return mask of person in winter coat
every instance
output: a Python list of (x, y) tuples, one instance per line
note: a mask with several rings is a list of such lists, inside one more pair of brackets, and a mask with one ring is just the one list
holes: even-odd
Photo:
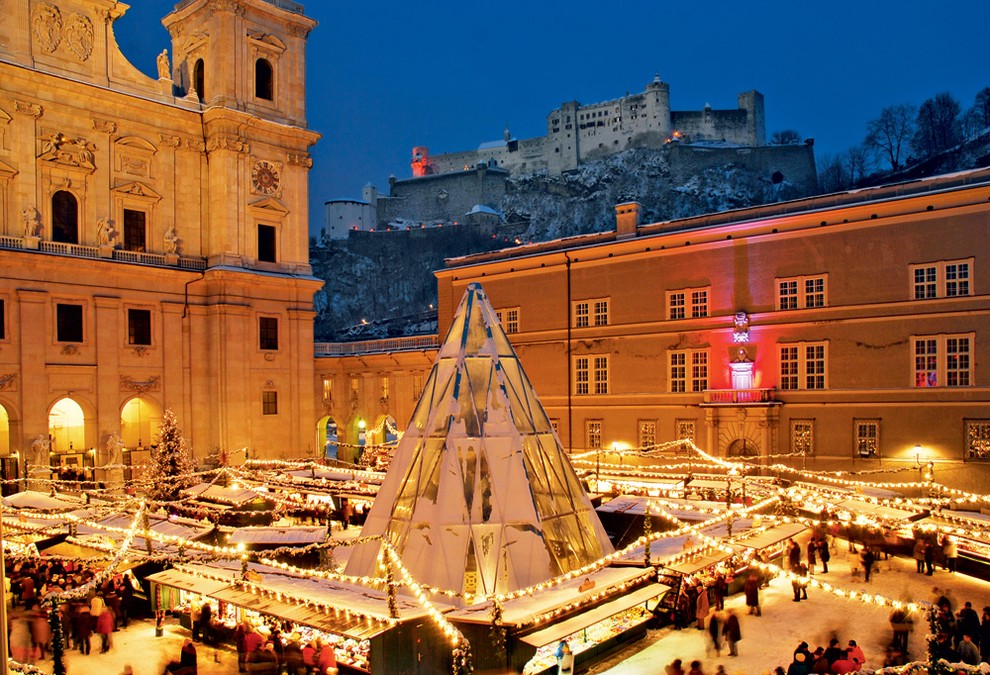
[(111, 647), (111, 634), (114, 629), (114, 617), (112, 612), (109, 607), (105, 606), (97, 618), (96, 631), (100, 636), (101, 640), (101, 648), (100, 653), (108, 653)]
[(981, 659), (979, 650), (977, 646), (972, 640), (972, 636), (968, 633), (964, 633), (962, 638), (957, 647), (957, 651), (962, 662), (971, 665), (978, 665)]
[(982, 661), (990, 663), (990, 606), (983, 608), (983, 613), (981, 619), (979, 642)]
[(874, 563), (876, 562), (876, 555), (871, 547), (868, 546), (863, 549), (861, 556), (864, 573), (864, 581), (869, 582)]
[(707, 588), (702, 584), (698, 584), (698, 594), (696, 602), (695, 617), (698, 630), (704, 630), (705, 626), (705, 621), (710, 611), (710, 606)]
[(36, 654), (32, 637), (30, 619), (27, 614), (18, 613), (10, 615), (9, 624), (9, 632), (8, 643), (11, 655), (17, 662), (30, 664), (34, 663)]
[(818, 550), (819, 556), (822, 562), (823, 569), (823, 573), (828, 573), (828, 563), (830, 560), (829, 544), (828, 544), (827, 538), (820, 541)]
[(847, 650), (841, 650), (841, 654), (837, 660), (831, 665), (831, 672), (836, 674), (843, 675), (850, 673), (854, 673), (861, 669), (859, 667), (849, 656)]
[(826, 657), (825, 658), (823, 648), (819, 646), (812, 655), (812, 659), (810, 673), (817, 675), (831, 673), (831, 665)]
[(717, 610), (709, 621), (709, 633), (712, 645), (717, 657), (721, 655), (722, 642), (721, 641), (721, 631), (723, 624), (722, 616)]
[(89, 655), (91, 650), (91, 639), (94, 623), (90, 613), (88, 604), (82, 603), (78, 609), (74, 616), (74, 630), (76, 637), (78, 649), (83, 655)]
[(955, 572), (958, 558), (958, 549), (954, 536), (946, 536), (946, 539), (943, 548), (943, 552), (948, 570), (951, 574)]
[(787, 675), (808, 675), (810, 671), (809, 657), (804, 652), (796, 652), (793, 657), (793, 660), (786, 671)]
[(916, 573), (925, 573), (925, 541), (919, 537), (915, 542), (912, 555), (916, 563)]
[(731, 609), (727, 611), (727, 616), (723, 630), (723, 635), (728, 643), (730, 656), (738, 656), (737, 644), (741, 639), (741, 632), (739, 619)]
[(935, 552), (934, 547), (931, 542), (926, 541), (924, 544), (924, 562), (926, 570), (926, 575), (931, 576), (934, 574), (934, 568)]
[(860, 670), (866, 661), (865, 655), (862, 649), (855, 640), (849, 640), (848, 642), (846, 651), (849, 658), (856, 663)]
[(313, 643), (307, 643), (302, 649), (303, 664), (307, 675), (309, 675), (315, 671), (316, 665), (316, 657), (317, 651)]
[(759, 571), (756, 569), (751, 569), (744, 583), (744, 593), (749, 614), (755, 614), (760, 617), (762, 613), (760, 606), (759, 590), (761, 580)]
[[(336, 662), (334, 649), (331, 644), (321, 642), (321, 645), (317, 659), (317, 672), (321, 675), (337, 675), (338, 671)], [(567, 648), (569, 651), (569, 644)]]
[(575, 658), (573, 653), (569, 644), (566, 641), (561, 644), (560, 652), (557, 657), (557, 671), (558, 675), (571, 675), (574, 671)]
[(701, 668), (701, 662), (697, 660), (693, 660), (690, 665), (690, 669), (686, 675), (705, 675)]

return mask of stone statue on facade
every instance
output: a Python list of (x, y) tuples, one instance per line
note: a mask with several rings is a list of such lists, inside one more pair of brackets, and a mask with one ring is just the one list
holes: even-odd
[(115, 466), (121, 464), (121, 455), (124, 444), (120, 437), (115, 432), (109, 436), (106, 443), (107, 459), (107, 466)]
[(97, 236), (100, 247), (111, 247), (115, 245), (116, 235), (117, 234), (112, 220), (108, 218), (100, 218), (97, 223), (98, 229)]
[(21, 215), (24, 234), (25, 237), (36, 237), (40, 236), (41, 226), (40, 215), (36, 208), (29, 206), (23, 210)]
[(168, 53), (167, 49), (164, 49), (157, 57), (157, 66), (159, 79), (164, 79), (171, 80), (171, 71), (169, 61)]
[(176, 254), (177, 252), (179, 237), (176, 229), (174, 225), (173, 225), (165, 232), (163, 240), (165, 252), (169, 254)]
[(50, 439), (43, 435), (39, 434), (32, 441), (30, 447), (30, 453), (26, 460), (32, 465), (39, 465), (47, 462), (46, 455), (50, 449), (51, 443)]

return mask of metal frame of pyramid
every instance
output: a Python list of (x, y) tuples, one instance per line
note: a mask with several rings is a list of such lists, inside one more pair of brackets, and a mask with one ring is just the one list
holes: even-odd
[[(602, 525), (479, 283), (468, 285), (418, 403), (362, 531), (362, 537), (380, 536), (390, 541), (417, 582), (472, 598), (527, 588), (600, 559), (613, 550)], [(346, 566), (347, 574), (377, 577), (381, 542), (367, 541), (357, 545)]]

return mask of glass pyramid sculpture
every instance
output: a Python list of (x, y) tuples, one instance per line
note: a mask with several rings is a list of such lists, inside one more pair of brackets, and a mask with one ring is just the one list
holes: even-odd
[[(526, 588), (596, 561), (613, 550), (604, 530), (480, 284), (468, 285), (413, 415), (362, 531), (362, 537), (381, 536), (392, 543), (416, 581), (471, 598)], [(357, 545), (346, 566), (346, 574), (376, 577), (381, 543), (372, 540)]]

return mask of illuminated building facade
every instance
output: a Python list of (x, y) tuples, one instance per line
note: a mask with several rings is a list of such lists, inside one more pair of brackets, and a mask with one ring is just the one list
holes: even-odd
[(573, 451), (647, 446), (685, 437), (718, 456), (759, 458), (795, 454), (785, 462), (837, 468), (909, 467), (934, 459), (942, 478), (978, 479), (984, 472), (969, 470), (990, 458), (990, 376), (980, 368), (990, 361), (990, 283), (979, 272), (990, 250), (990, 171), (983, 170), (891, 186), (655, 224), (639, 224), (637, 203), (616, 206), (616, 231), (455, 259), (438, 273), (440, 335), (446, 331), (454, 307), (469, 283), (482, 283), (565, 446)]
[(119, 51), (112, 28), (128, 6), (114, 0), (57, 0), (7, 3), (0, 29), (0, 453), (10, 474), (18, 464), (89, 466), (144, 458), (165, 407), (173, 409), (199, 460), (219, 448), (275, 457), (311, 445), (315, 411), (312, 390), (313, 294), (322, 284), (310, 274), (307, 238), (309, 149), (320, 136), (306, 128), (304, 60), (307, 35), (316, 24), (290, 0), (185, 0), (163, 20), (172, 35), (171, 53), (158, 56), (158, 79), (141, 74)]

